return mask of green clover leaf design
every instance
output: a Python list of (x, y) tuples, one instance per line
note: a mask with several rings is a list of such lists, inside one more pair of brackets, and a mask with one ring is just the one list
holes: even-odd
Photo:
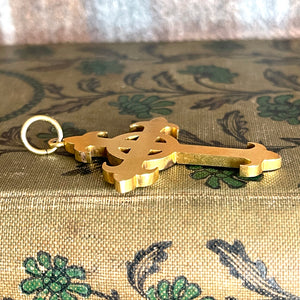
[(187, 279), (183, 275), (175, 279), (172, 286), (168, 280), (163, 280), (158, 283), (157, 287), (151, 286), (146, 293), (147, 299), (152, 300), (191, 300), (197, 298), (201, 293), (201, 289), (197, 284), (193, 283), (188, 283)]
[(54, 50), (51, 48), (47, 46), (43, 45), (27, 45), (20, 48), (17, 48), (14, 52), (16, 55), (23, 59), (35, 59), (48, 56), (52, 56), (54, 54)]
[(239, 75), (236, 73), (231, 73), (230, 69), (220, 67), (213, 65), (201, 65), (199, 66), (187, 66), (185, 70), (180, 70), (177, 72), (184, 74), (198, 75), (199, 77), (203, 78), (207, 78), (213, 82), (218, 83), (233, 83), (233, 78)]
[(299, 121), (300, 113), (300, 99), (293, 102), (289, 101), (295, 96), (291, 95), (281, 95), (274, 97), (273, 103), (270, 96), (262, 96), (257, 98), (257, 104), (259, 104), (257, 110), (260, 111), (259, 116), (267, 118), (268, 117), (275, 121), (282, 121), (286, 120), (290, 125), (296, 125), (300, 124), (300, 119)]
[(226, 168), (212, 167), (206, 167), (200, 166), (190, 165), (186, 168), (193, 171), (190, 175), (192, 179), (198, 180), (203, 179), (207, 179), (205, 183), (209, 187), (214, 189), (218, 189), (221, 187), (220, 183), (221, 181), (228, 185), (231, 188), (235, 189), (244, 187), (249, 181), (261, 181), (263, 177), (263, 173), (255, 177), (243, 177), (239, 176), (239, 170), (237, 169)]
[(86, 298), (90, 296), (92, 291), (90, 285), (84, 283), (72, 282), (73, 279), (78, 279), (83, 280), (86, 278), (85, 271), (82, 267), (74, 266), (67, 266), (68, 260), (67, 258), (60, 256), (55, 256), (52, 263), (50, 254), (46, 252), (41, 251), (37, 253), (37, 260), (32, 257), (26, 258), (23, 264), (25, 272), (31, 275), (31, 277), (27, 278), (20, 283), (21, 291), (26, 294), (35, 294), (34, 300), (44, 300), (47, 298), (50, 300), (75, 300), (78, 298), (73, 294), (76, 294)]
[(91, 60), (86, 60), (82, 61), (77, 69), (83, 74), (90, 75), (92, 74), (97, 75), (103, 75), (115, 73), (117, 74), (122, 73), (124, 66), (117, 61), (115, 60), (111, 61), (107, 61), (98, 59), (95, 59)]
[(121, 114), (134, 115), (138, 118), (151, 118), (153, 113), (164, 115), (168, 115), (173, 111), (165, 106), (171, 106), (176, 103), (172, 101), (161, 100), (160, 96), (150, 96), (146, 98), (144, 95), (135, 95), (130, 98), (126, 95), (123, 95), (118, 98), (118, 102), (109, 102), (109, 105), (118, 107), (120, 109), (119, 113)]
[[(62, 124), (62, 128), (64, 136), (64, 137), (68, 137), (73, 136), (82, 135), (86, 133), (86, 130), (77, 128), (75, 126), (72, 122), (66, 122)], [(49, 132), (45, 133), (38, 133), (37, 136), (38, 138), (47, 140), (47, 141), (53, 138), (57, 137), (57, 133), (55, 128), (54, 127), (50, 127), (49, 130)]]
[(228, 40), (229, 41), (226, 40), (222, 41), (216, 41), (208, 42), (204, 44), (204, 47), (213, 51), (222, 53), (226, 53), (241, 49), (244, 49), (244, 46), (241, 44), (234, 41)]

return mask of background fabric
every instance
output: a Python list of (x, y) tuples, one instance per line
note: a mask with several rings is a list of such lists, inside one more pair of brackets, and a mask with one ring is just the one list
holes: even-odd
[[(300, 244), (299, 240), (300, 200), (300, 149), (299, 128), (300, 124), (299, 41), (240, 41), (139, 44), (82, 44), (75, 45), (2, 47), (0, 53), (0, 196), (0, 299), (12, 300), (127, 299), (173, 300), (296, 299), (300, 298)], [(29, 117), (38, 114), (47, 114), (57, 119), (62, 126), (66, 137), (96, 130), (108, 131), (110, 137), (127, 132), (131, 122), (162, 116), (180, 127), (179, 139), (182, 143), (224, 147), (245, 148), (248, 141), (259, 142), (282, 156), (283, 162), (281, 169), (252, 178), (241, 178), (236, 169), (194, 166), (174, 166), (160, 173), (160, 178), (154, 185), (121, 195), (114, 190), (113, 186), (103, 181), (101, 171), (102, 159), (95, 159), (93, 164), (78, 163), (63, 148), (50, 156), (38, 156), (25, 149), (20, 140), (20, 128)], [(55, 130), (42, 122), (31, 126), (28, 132), (29, 141), (39, 147), (45, 147), (45, 142), (56, 135)]]
[(37, 0), (0, 0), (0, 44), (34, 44), (72, 42), (159, 41), (208, 40), (214, 39), (295, 38), (300, 38), (300, 2), (295, 0), (169, 0)]

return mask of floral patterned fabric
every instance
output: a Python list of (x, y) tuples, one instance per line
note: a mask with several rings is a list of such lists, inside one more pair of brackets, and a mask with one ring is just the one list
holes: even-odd
[[(300, 43), (294, 40), (272, 41), (237, 41), (143, 44), (81, 44), (75, 45), (2, 47), (0, 53), (0, 84), (2, 100), (0, 104), (0, 241), (0, 300), (73, 300), (92, 299), (122, 300), (129, 299), (174, 300), (300, 299), (300, 243), (299, 239), (300, 145), (300, 83), (299, 79)], [(237, 169), (200, 166), (178, 165), (161, 172), (158, 181), (150, 187), (140, 188), (122, 195), (102, 179), (101, 168), (106, 159), (98, 158), (91, 164), (78, 163), (63, 148), (48, 156), (38, 156), (25, 149), (20, 139), (20, 128), (29, 117), (37, 114), (46, 114), (56, 119), (62, 126), (65, 137), (84, 134), (90, 131), (107, 131), (110, 137), (127, 132), (131, 123), (162, 116), (179, 126), (179, 142), (189, 144), (222, 147), (245, 148), (248, 142), (258, 142), (281, 155), (283, 160), (281, 169), (251, 178), (240, 177)], [(48, 140), (56, 136), (55, 129), (41, 122), (31, 125), (27, 136), (31, 144), (44, 149)]]

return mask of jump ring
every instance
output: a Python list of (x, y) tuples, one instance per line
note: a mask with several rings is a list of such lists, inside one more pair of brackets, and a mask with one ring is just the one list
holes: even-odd
[(63, 132), (61, 127), (59, 123), (54, 119), (47, 116), (41, 115), (37, 115), (28, 119), (24, 124), (21, 130), (21, 139), (25, 147), (30, 151), (37, 154), (41, 155), (50, 154), (56, 151), (57, 147), (56, 147), (49, 149), (38, 149), (30, 145), (28, 141), (26, 136), (27, 132), (28, 129), (31, 124), (37, 121), (46, 121), (50, 123), (54, 126), (57, 131), (58, 135), (58, 139), (57, 137), (58, 142), (61, 142), (63, 138)]

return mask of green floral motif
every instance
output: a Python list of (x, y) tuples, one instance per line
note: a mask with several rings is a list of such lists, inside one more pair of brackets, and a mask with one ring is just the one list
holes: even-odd
[(15, 50), (14, 53), (18, 56), (23, 59), (34, 59), (53, 55), (54, 53), (53, 49), (47, 46), (43, 45), (29, 45)]
[(109, 105), (118, 107), (120, 109), (119, 113), (121, 114), (134, 115), (138, 118), (151, 118), (153, 113), (164, 115), (168, 115), (173, 111), (170, 109), (165, 106), (172, 106), (176, 103), (172, 101), (161, 100), (160, 96), (152, 96), (145, 98), (145, 95), (135, 95), (130, 98), (126, 95), (123, 95), (118, 98), (118, 102), (110, 102)]
[(93, 59), (95, 60), (86, 60), (82, 61), (77, 69), (81, 71), (83, 74), (90, 75), (94, 74), (95, 75), (104, 75), (108, 74), (115, 73), (117, 74), (122, 73), (124, 66), (117, 61), (115, 60), (111, 61), (107, 61), (98, 59)]
[(230, 187), (235, 189), (244, 187), (249, 181), (261, 181), (263, 177), (263, 173), (255, 177), (243, 177), (239, 176), (239, 170), (237, 169), (226, 168), (212, 167), (206, 167), (200, 166), (190, 165), (186, 168), (193, 171), (190, 175), (193, 179), (198, 180), (203, 179), (207, 179), (205, 183), (209, 187), (214, 189), (218, 189), (221, 187), (220, 182), (222, 181)]
[(226, 52), (226, 53), (231, 52), (240, 49), (244, 49), (244, 46), (241, 44), (234, 41), (214, 41), (206, 43), (204, 45), (205, 48), (212, 50), (216, 52), (221, 52), (219, 53)]
[(68, 259), (61, 256), (54, 257), (53, 262), (49, 253), (41, 251), (37, 253), (37, 260), (32, 257), (26, 258), (23, 264), (26, 272), (32, 276), (22, 281), (20, 285), (21, 291), (26, 294), (35, 294), (34, 300), (45, 300), (46, 298), (50, 300), (77, 300), (76, 294), (86, 298), (90, 296), (92, 291), (90, 285), (84, 283), (72, 282), (73, 279), (83, 280), (86, 278), (84, 269), (77, 266), (71, 266), (67, 267)]
[(216, 65), (201, 65), (199, 66), (187, 66), (185, 70), (179, 70), (178, 72), (183, 74), (187, 74), (196, 75), (201, 78), (207, 78), (216, 83), (233, 83), (233, 78), (239, 75), (236, 73), (231, 73), (230, 69), (214, 66)]
[[(64, 137), (68, 137), (73, 136), (82, 135), (86, 133), (86, 130), (82, 129), (76, 128), (73, 123), (69, 122), (66, 122), (62, 124), (62, 128), (64, 136)], [(54, 127), (50, 127), (48, 133), (41, 133), (37, 134), (37, 136), (38, 138), (47, 140), (47, 141), (53, 138), (57, 137), (57, 133), (55, 128)]]
[(291, 95), (281, 95), (275, 97), (273, 102), (270, 101), (272, 97), (268, 96), (262, 96), (257, 98), (257, 102), (259, 105), (257, 110), (260, 111), (259, 116), (264, 117), (269, 117), (275, 121), (281, 121), (285, 120), (292, 125), (296, 125), (300, 124), (300, 119), (299, 121), (300, 113), (300, 98), (293, 102), (289, 101), (295, 96)]
[(189, 300), (197, 298), (201, 293), (201, 289), (197, 284), (193, 283), (188, 283), (187, 279), (183, 275), (174, 280), (172, 286), (169, 281), (163, 280), (158, 283), (157, 287), (151, 286), (146, 293), (147, 299), (152, 300)]

